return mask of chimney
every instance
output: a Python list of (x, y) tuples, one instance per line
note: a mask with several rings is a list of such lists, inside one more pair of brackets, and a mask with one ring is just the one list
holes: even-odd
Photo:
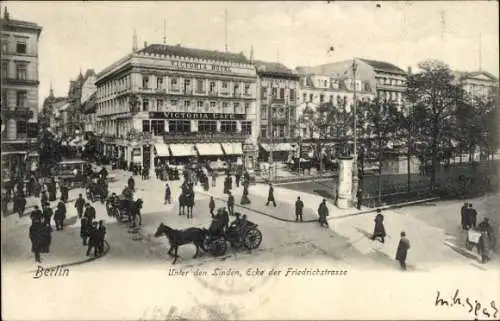
[(146, 48), (148, 44), (147, 41), (144, 41), (144, 48)]
[(408, 77), (409, 76), (413, 75), (412, 74), (412, 69), (410, 65), (407, 70)]

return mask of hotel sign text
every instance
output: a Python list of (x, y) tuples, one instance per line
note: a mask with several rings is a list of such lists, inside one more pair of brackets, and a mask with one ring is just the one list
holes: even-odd
[(232, 114), (224, 113), (220, 114), (216, 113), (202, 113), (180, 112), (149, 112), (149, 119), (179, 119), (192, 120), (190, 119), (197, 120), (244, 120), (246, 115), (244, 114)]
[(184, 62), (178, 61), (171, 61), (171, 65), (176, 68), (181, 69), (199, 70), (206, 71), (216, 72), (231, 73), (232, 71), (230, 66), (226, 66), (216, 65), (215, 64), (211, 65), (203, 63)]

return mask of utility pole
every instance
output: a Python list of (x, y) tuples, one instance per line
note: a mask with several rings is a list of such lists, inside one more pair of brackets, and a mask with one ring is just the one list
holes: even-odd
[(353, 118), (354, 122), (353, 127), (353, 136), (354, 140), (353, 145), (354, 145), (353, 158), (354, 156), (352, 170), (353, 174), (352, 181), (353, 181), (352, 188), (352, 199), (355, 200), (357, 194), (358, 188), (358, 183), (359, 177), (358, 179), (357, 160), (357, 106), (356, 83), (356, 77), (357, 65), (355, 59), (353, 59), (352, 67), (353, 75)]

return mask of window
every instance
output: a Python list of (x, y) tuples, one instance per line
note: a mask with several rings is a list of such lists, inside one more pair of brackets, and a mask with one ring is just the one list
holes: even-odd
[(217, 127), (216, 125), (216, 121), (212, 121), (200, 120), (198, 123), (198, 132), (205, 133), (211, 133), (216, 132)]
[(238, 84), (234, 84), (233, 91), (233, 95), (235, 96), (239, 94), (239, 90), (237, 89), (239, 89), (239, 85)]
[(25, 91), (17, 91), (16, 96), (16, 106), (19, 108), (25, 108), (27, 104), (27, 92)]
[(3, 53), (7, 53), (8, 51), (8, 40), (6, 39), (2, 39), (1, 48), (1, 52)]
[(16, 52), (18, 53), (25, 54), (27, 51), (27, 46), (26, 41), (17, 41), (16, 46)]
[(313, 102), (313, 94), (309, 94), (309, 102)]
[(262, 106), (261, 109), (261, 119), (266, 120), (267, 118), (267, 108), (266, 106)]
[(228, 107), (228, 103), (227, 102), (223, 102), (222, 104), (223, 112), (226, 112), (226, 110)]
[(37, 138), (38, 136), (38, 123), (28, 123), (27, 126), (27, 134), (28, 138)]
[(320, 103), (323, 103), (324, 101), (324, 96), (322, 93), (320, 96)]
[(292, 101), (295, 101), (296, 97), (295, 91), (294, 89), (290, 89), (289, 92), (290, 98), (288, 98)]
[(210, 81), (210, 92), (213, 93), (215, 92), (216, 86), (216, 82), (214, 81)]
[(285, 126), (283, 125), (279, 125), (278, 130), (279, 128), (279, 137), (285, 137)]
[(163, 79), (162, 77), (158, 77), (157, 80), (157, 89), (161, 89), (163, 86)]
[(187, 100), (185, 100), (184, 103), (184, 107), (189, 108), (191, 105), (191, 101)]
[(262, 138), (266, 138), (267, 136), (267, 126), (261, 126), (261, 130), (260, 135)]
[(142, 111), (148, 111), (149, 109), (149, 100), (145, 99), (144, 99), (142, 103)]
[(150, 132), (150, 121), (148, 120), (143, 120), (142, 123), (142, 132)]
[(171, 100), (171, 105), (173, 106), (177, 106), (177, 100)]
[(7, 61), (3, 61), (2, 64), (2, 69), (1, 71), (2, 75), (2, 79), (8, 78), (8, 63)]
[(222, 83), (222, 87), (223, 89), (227, 89), (228, 87), (228, 82), (227, 81), (223, 81)]
[(247, 114), (251, 113), (250, 112), (250, 103), (245, 103), (245, 108), (244, 106), (245, 110), (244, 113)]
[(333, 95), (330, 95), (329, 100), (330, 103), (333, 103), (334, 98)]
[(177, 78), (172, 78), (171, 81), (171, 85), (172, 87), (176, 87), (178, 83), (177, 80)]
[(279, 99), (284, 99), (285, 97), (284, 98), (285, 94), (285, 90), (284, 88), (280, 88), (279, 93)]
[(169, 127), (169, 132), (176, 133), (182, 133), (191, 132), (191, 122), (188, 120), (170, 120), (168, 121)]
[(197, 107), (199, 108), (203, 108), (203, 101), (197, 101)]
[(236, 121), (221, 121), (221, 132), (230, 133), (235, 133), (236, 131)]
[(272, 97), (275, 98), (277, 97), (277, 88), (272, 88)]
[(305, 93), (303, 93), (303, 102), (306, 102), (307, 98), (307, 94)]
[(210, 107), (213, 108), (217, 107), (216, 106), (216, 102), (212, 101), (210, 103)]
[(27, 122), (24, 120), (18, 120), (17, 123), (16, 129), (18, 134), (27, 134)]
[(235, 103), (233, 104), (234, 108), (234, 113), (241, 113), (240, 108), (240, 103)]
[(190, 79), (185, 79), (184, 82), (184, 90), (189, 90), (191, 85), (191, 83)]
[(250, 84), (245, 84), (245, 90), (244, 88), (245, 92), (245, 95), (249, 95), (250, 89)]
[(159, 99), (157, 101), (157, 111), (159, 111), (163, 109), (163, 100)]
[(203, 81), (202, 79), (198, 79), (197, 82), (197, 88), (196, 88), (198, 93), (202, 93), (204, 90)]
[(265, 99), (266, 97), (267, 99), (267, 89), (266, 87), (262, 87), (261, 90), (261, 98)]
[(243, 134), (247, 135), (251, 135), (252, 133), (252, 122), (250, 121), (242, 121), (241, 124), (241, 130)]
[(22, 80), (26, 80), (27, 78), (27, 65), (23, 63), (19, 63), (17, 64), (16, 65), (16, 75), (17, 79)]
[(142, 88), (149, 88), (149, 76), (145, 75), (143, 75), (142, 80)]
[(293, 106), (292, 105), (289, 109), (290, 114), (290, 118), (295, 119), (295, 107)]
[(151, 131), (154, 136), (160, 136), (164, 134), (165, 130), (165, 121), (163, 120), (151, 120)]

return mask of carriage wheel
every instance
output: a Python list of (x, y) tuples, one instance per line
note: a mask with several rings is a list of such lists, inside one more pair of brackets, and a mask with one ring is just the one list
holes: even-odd
[(209, 242), (208, 247), (208, 251), (213, 255), (217, 257), (217, 256), (221, 256), (225, 254), (227, 250), (227, 244), (224, 238), (219, 238)]
[(249, 230), (248, 230), (244, 237), (243, 242), (245, 247), (250, 250), (255, 249), (259, 247), (262, 241), (262, 233), (257, 228), (253, 228)]

